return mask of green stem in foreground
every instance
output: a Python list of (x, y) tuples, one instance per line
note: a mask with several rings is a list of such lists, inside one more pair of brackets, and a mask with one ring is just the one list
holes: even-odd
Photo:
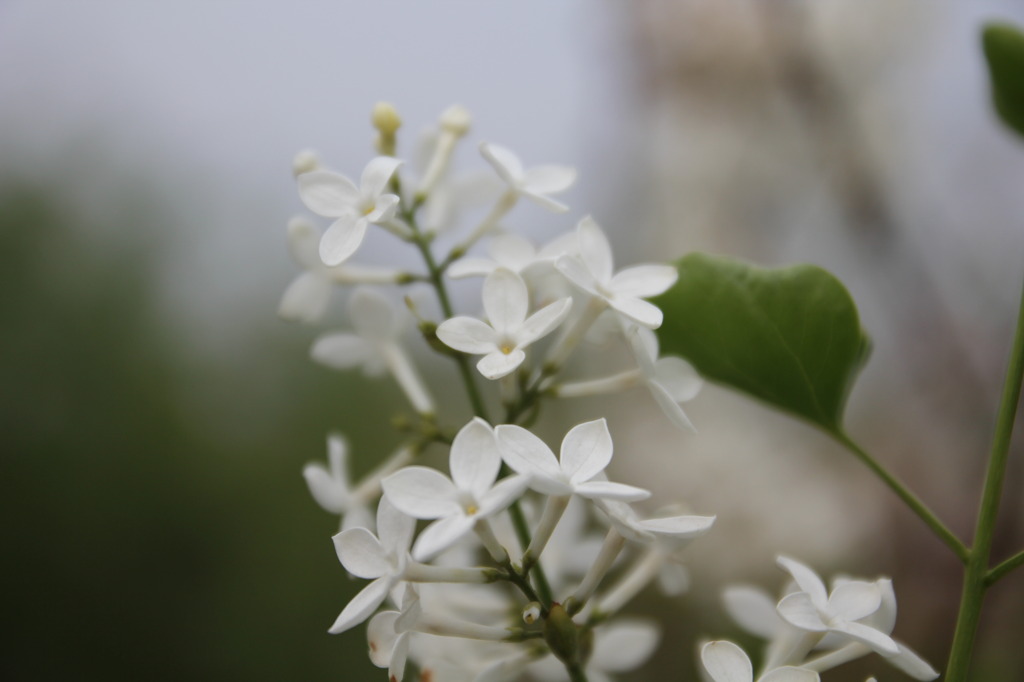
[(571, 682), (587, 682), (587, 677), (583, 668), (580, 664), (576, 663), (577, 664), (568, 664), (566, 667)]
[(992, 582), (988, 577), (998, 569), (1000, 575), (1018, 565), (1021, 561), (1002, 569), (1007, 563), (1015, 561), (1016, 557), (988, 572), (988, 566), (1013, 427), (1018, 405), (1024, 371), (1024, 291), (1022, 291), (1015, 335), (1007, 369), (976, 525), (974, 541), (965, 574), (959, 614), (946, 673), (946, 682), (967, 682), (973, 643), (980, 619), (980, 615), (985, 589)]
[(967, 563), (971, 553), (967, 546), (912, 492), (897, 478), (887, 470), (875, 459), (843, 432), (831, 434), (859, 459), (876, 475), (897, 494), (904, 503), (928, 525), (931, 530), (947, 545), (962, 562)]

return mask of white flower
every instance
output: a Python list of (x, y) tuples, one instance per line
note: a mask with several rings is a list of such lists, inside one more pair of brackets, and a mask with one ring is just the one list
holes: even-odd
[(318, 337), (311, 350), (311, 356), (316, 361), (336, 369), (346, 369), (361, 367), (366, 374), (372, 376), (379, 375), (386, 369), (390, 371), (418, 412), (422, 414), (434, 413), (434, 403), (422, 380), (399, 342), (404, 320), (386, 297), (370, 289), (357, 288), (349, 299), (349, 313), (357, 334), (333, 333)]
[(408, 561), (408, 551), (415, 528), (415, 521), (397, 510), (386, 498), (382, 498), (377, 511), (377, 536), (364, 528), (352, 528), (335, 535), (333, 539), (337, 554), (342, 564), (349, 573), (357, 577), (373, 580), (348, 603), (329, 630), (333, 634), (341, 633), (362, 622), (384, 601), (392, 587), (402, 580)]
[(319, 247), (319, 254), (324, 263), (330, 266), (339, 264), (351, 256), (363, 242), (369, 223), (381, 224), (394, 218), (399, 199), (396, 195), (384, 193), (391, 176), (402, 162), (396, 158), (382, 156), (371, 160), (364, 170), (359, 187), (346, 177), (333, 172), (317, 170), (299, 175), (297, 179), (300, 197), (308, 208), (320, 216), (337, 218), (324, 234)]
[(663, 412), (675, 425), (686, 431), (695, 432), (695, 428), (679, 404), (693, 399), (702, 388), (703, 382), (692, 365), (681, 358), (675, 357), (658, 357), (658, 341), (656, 335), (648, 329), (638, 326), (630, 336), (630, 344), (648, 389)]
[(342, 515), (344, 519), (343, 529), (360, 526), (365, 527), (371, 519), (364, 500), (360, 499), (350, 485), (347, 469), (347, 447), (344, 439), (337, 435), (329, 435), (328, 440), (328, 469), (317, 463), (308, 463), (302, 472), (314, 499), (322, 508), (329, 512)]
[(631, 506), (618, 500), (609, 499), (600, 501), (599, 507), (606, 515), (619, 534), (627, 539), (645, 544), (655, 543), (667, 552), (672, 553), (681, 549), (693, 539), (709, 531), (715, 520), (715, 516), (678, 515), (641, 519)]
[(860, 581), (845, 581), (837, 583), (829, 595), (824, 584), (814, 571), (800, 562), (781, 556), (776, 559), (780, 566), (789, 572), (801, 591), (790, 594), (781, 600), (777, 607), (779, 614), (790, 624), (806, 632), (825, 633), (830, 632), (863, 644), (886, 657), (899, 654), (899, 647), (888, 635), (877, 628), (859, 621), (876, 612), (882, 604), (882, 594), (877, 584)]
[(300, 217), (289, 222), (288, 229), (289, 248), (294, 259), (305, 271), (294, 279), (283, 295), (278, 312), (283, 318), (305, 322), (315, 322), (322, 318), (327, 309), (334, 284), (349, 284), (356, 283), (379, 284), (395, 283), (401, 277), (401, 272), (395, 269), (353, 265), (346, 263), (331, 267), (324, 265), (318, 254), (319, 232), (311, 225)]
[[(747, 655), (740, 647), (729, 641), (721, 640), (706, 643), (701, 650), (702, 664), (713, 682), (754, 682), (753, 667)], [(758, 678), (758, 682), (818, 682), (820, 678), (817, 672), (801, 668), (786, 666), (770, 671)]]
[(422, 613), (418, 591), (412, 584), (406, 584), (401, 602), (401, 611), (384, 611), (377, 614), (370, 620), (367, 629), (367, 635), (370, 659), (376, 667), (388, 668), (389, 680), (396, 682), (402, 682), (409, 652), (409, 639)]
[(495, 484), (501, 464), (493, 429), (480, 418), (475, 418), (459, 431), (452, 444), (450, 454), (451, 478), (433, 469), (420, 466), (407, 467), (391, 475), (382, 482), (385, 495), (396, 507), (412, 517), (436, 520), (417, 537), (412, 555), (419, 561), (424, 561), (449, 547), (474, 528), (478, 522), (505, 508), (525, 491), (527, 483), (525, 478), (518, 476), (509, 477)]
[(530, 487), (543, 494), (560, 496), (577, 495), (594, 500), (604, 499), (634, 501), (649, 498), (650, 492), (636, 487), (602, 480), (600, 476), (611, 460), (614, 447), (604, 418), (577, 425), (568, 432), (561, 445), (560, 455), (557, 459), (544, 442), (524, 428), (514, 425), (502, 425), (494, 429), (502, 457), (511, 469), (530, 478)]
[(563, 255), (556, 262), (556, 267), (569, 281), (596, 299), (603, 302), (628, 320), (644, 327), (655, 329), (662, 325), (663, 315), (658, 307), (642, 299), (663, 293), (675, 283), (678, 275), (676, 269), (667, 265), (637, 265), (614, 274), (612, 253), (607, 239), (595, 221), (589, 216), (582, 219), (577, 226), (578, 254)]
[(545, 307), (528, 317), (529, 297), (527, 288), (521, 277), (508, 269), (498, 268), (485, 279), (483, 290), (483, 305), (490, 324), (474, 318), (461, 316), (444, 321), (437, 329), (437, 337), (450, 347), (466, 353), (484, 355), (477, 365), (478, 370), (488, 379), (498, 379), (516, 370), (525, 358), (524, 348), (549, 333), (563, 321), (571, 309), (571, 299), (563, 299)]
[(569, 167), (553, 165), (538, 166), (524, 171), (520, 160), (514, 153), (503, 147), (482, 142), (479, 149), (482, 155), (515, 193), (531, 200), (543, 207), (554, 212), (564, 212), (568, 210), (567, 206), (553, 199), (548, 195), (562, 193), (572, 185), (576, 177), (576, 170)]

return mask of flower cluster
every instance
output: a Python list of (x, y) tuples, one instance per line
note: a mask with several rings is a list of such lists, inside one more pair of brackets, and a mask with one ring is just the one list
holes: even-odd
[[(321, 236), (308, 220), (295, 219), (287, 230), (293, 256), (304, 271), (287, 289), (279, 307), (282, 316), (307, 323), (323, 320), (336, 285), (358, 285), (346, 300), (352, 330), (324, 334), (313, 342), (311, 358), (330, 368), (393, 376), (417, 417), (404, 423), (409, 440), (355, 486), (348, 479), (346, 442), (336, 434), (328, 439), (328, 465), (309, 464), (303, 472), (316, 503), (342, 520), (334, 539), (339, 561), (351, 576), (369, 581), (341, 611), (329, 632), (342, 633), (366, 622), (371, 661), (398, 682), (413, 668), (425, 680), (604, 679), (642, 664), (658, 644), (658, 628), (650, 621), (619, 617), (621, 609), (654, 582), (671, 595), (684, 591), (689, 580), (682, 564), (685, 545), (711, 529), (715, 517), (664, 511), (651, 516), (634, 506), (649, 501), (650, 491), (607, 478), (614, 441), (604, 418), (585, 422), (566, 430), (557, 453), (530, 429), (549, 401), (646, 387), (669, 421), (688, 433), (694, 428), (680, 405), (698, 394), (702, 380), (681, 358), (660, 357), (654, 330), (662, 324), (662, 311), (647, 300), (670, 289), (677, 277), (673, 266), (642, 265), (616, 270), (608, 239), (594, 218), (584, 217), (571, 229), (539, 246), (505, 230), (508, 216), (522, 197), (544, 210), (562, 214), (569, 208), (555, 198), (575, 182), (575, 170), (554, 164), (525, 168), (513, 152), (492, 143), (478, 146), (489, 176), (453, 174), (453, 150), (470, 130), (470, 115), (457, 105), (442, 114), (438, 128), (425, 133), (418, 158), (408, 163), (396, 157), (399, 117), (390, 105), (378, 105), (373, 114), (379, 155), (367, 164), (358, 183), (322, 167), (314, 154), (302, 153), (293, 163), (301, 200), (311, 212), (333, 220)], [(772, 640), (765, 681), (817, 679), (818, 672), (873, 650), (923, 680), (927, 664), (889, 637), (895, 610), (890, 582), (843, 581), (829, 594), (810, 570), (791, 560), (779, 559), (798, 584), (776, 607), (749, 590), (729, 592), (728, 602), (742, 624)], [(448, 427), (408, 348), (414, 323), (425, 346), (454, 361), (474, 415)], [(368, 233), (380, 227), (423, 258), (419, 272), (353, 263)], [(589, 339), (619, 340), (629, 364), (605, 376), (571, 377), (573, 355), (593, 351)], [(703, 664), (713, 681), (753, 679), (750, 662), (736, 645), (714, 641), (703, 648)], [(382, 286), (403, 287), (418, 284), (432, 287), (444, 319), (429, 320), (406, 298), (411, 313), (396, 306)], [(449, 279), (482, 278), (481, 317), (455, 314), (448, 291)], [(420, 455), (435, 447), (448, 448), (446, 471), (421, 464)], [(460, 233), (460, 218), (480, 208), (480, 220)], [(481, 243), (488, 255), (468, 255)], [(826, 652), (805, 661), (810, 651)]]

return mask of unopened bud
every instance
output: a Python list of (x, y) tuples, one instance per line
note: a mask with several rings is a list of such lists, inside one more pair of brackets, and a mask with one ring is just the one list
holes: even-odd
[(534, 601), (527, 604), (522, 613), (523, 620), (526, 624), (531, 625), (537, 621), (541, 614), (541, 607), (539, 603)]
[(544, 622), (543, 631), (543, 636), (551, 651), (556, 657), (564, 663), (571, 664), (578, 662), (579, 644), (579, 633), (578, 628), (564, 608), (560, 604), (554, 603), (551, 608)]
[(393, 136), (402, 124), (401, 119), (393, 105), (387, 102), (379, 102), (374, 106), (371, 117), (373, 126), (384, 136)]
[(469, 132), (472, 120), (470, 112), (460, 105), (456, 104), (451, 106), (442, 113), (440, 123), (443, 130), (457, 137), (461, 137), (465, 135)]
[(311, 150), (303, 150), (296, 154), (292, 162), (292, 167), (293, 175), (297, 177), (302, 174), (320, 169), (320, 164), (319, 159), (315, 153)]

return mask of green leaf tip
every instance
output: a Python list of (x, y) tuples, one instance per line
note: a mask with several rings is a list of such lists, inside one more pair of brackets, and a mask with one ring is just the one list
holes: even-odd
[(994, 22), (986, 25), (982, 32), (982, 45), (988, 66), (992, 90), (992, 97), (995, 108), (1003, 122), (1019, 134), (1024, 136), (1024, 33), (1013, 25), (1001, 22)]
[(858, 312), (848, 290), (832, 275), (818, 266), (800, 265), (778, 269), (764, 269), (736, 260), (693, 252), (676, 262), (680, 278), (670, 290), (653, 301), (665, 312), (665, 320), (658, 332), (663, 353), (686, 357), (706, 379), (737, 389), (839, 435), (842, 431), (842, 414), (853, 383), (870, 352), (870, 342), (861, 327)]

